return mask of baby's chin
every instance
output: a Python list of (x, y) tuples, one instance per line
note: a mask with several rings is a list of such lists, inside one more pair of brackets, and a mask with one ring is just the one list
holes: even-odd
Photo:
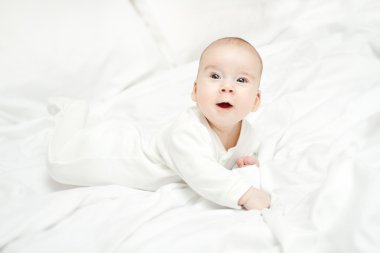
[(239, 118), (223, 117), (217, 118), (213, 118), (211, 117), (210, 119), (206, 117), (208, 121), (210, 126), (214, 129), (230, 129), (240, 125), (242, 121), (243, 120)]

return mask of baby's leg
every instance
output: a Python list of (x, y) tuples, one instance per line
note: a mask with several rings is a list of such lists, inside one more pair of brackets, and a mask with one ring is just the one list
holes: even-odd
[(85, 101), (63, 98), (55, 98), (49, 101), (49, 112), (54, 115), (56, 124), (49, 143), (48, 156), (49, 173), (55, 180), (65, 184), (80, 185), (84, 185), (119, 184), (141, 189), (150, 190), (154, 190), (166, 183), (176, 181), (175, 175), (169, 170), (151, 160), (146, 154), (143, 147), (139, 133), (132, 123), (121, 121), (112, 121), (104, 122), (93, 127), (86, 127), (86, 122), (88, 115), (88, 106)]

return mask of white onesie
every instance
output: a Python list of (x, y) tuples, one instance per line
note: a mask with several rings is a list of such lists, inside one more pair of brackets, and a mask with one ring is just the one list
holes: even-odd
[(190, 108), (158, 133), (148, 147), (144, 146), (140, 135), (135, 126), (125, 121), (111, 121), (103, 123), (91, 128), (84, 128), (88, 112), (87, 105), (83, 100), (50, 100), (49, 111), (55, 115), (56, 125), (49, 142), (48, 161), (50, 175), (56, 180), (64, 184), (82, 185), (119, 184), (145, 190), (155, 190), (165, 184), (184, 181), (198, 194), (211, 201), (223, 206), (239, 209), (238, 201), (241, 197), (252, 185), (245, 177), (233, 170), (238, 157), (255, 154), (258, 149), (258, 142), (252, 127), (248, 121), (244, 120), (238, 142), (236, 146), (226, 151), (217, 135), (210, 127), (206, 119), (195, 106)]

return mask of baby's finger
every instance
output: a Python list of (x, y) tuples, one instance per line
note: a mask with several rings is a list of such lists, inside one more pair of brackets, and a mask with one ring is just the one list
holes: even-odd
[(246, 166), (245, 165), (244, 160), (240, 158), (239, 158), (236, 163), (239, 168)]

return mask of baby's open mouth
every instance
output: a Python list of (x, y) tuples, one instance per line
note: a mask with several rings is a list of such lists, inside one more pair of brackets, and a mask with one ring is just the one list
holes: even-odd
[(233, 106), (229, 103), (227, 102), (220, 102), (222, 103), (218, 103), (217, 106), (219, 106), (221, 108), (230, 108)]

